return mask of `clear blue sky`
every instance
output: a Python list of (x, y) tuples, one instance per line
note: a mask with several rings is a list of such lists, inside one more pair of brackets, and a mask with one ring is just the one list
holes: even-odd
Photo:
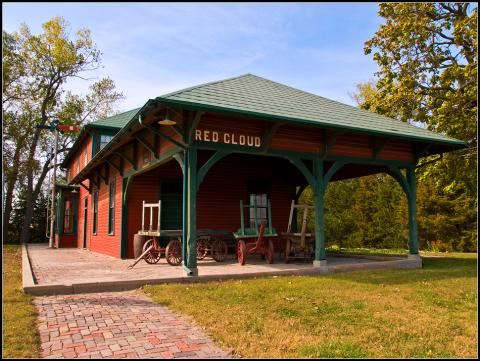
[[(375, 3), (142, 3), (3, 3), (3, 30), (10, 32), (18, 30), (20, 23), (25, 22), (35, 34), (41, 33), (41, 24), (56, 16), (62, 16), (70, 23), (70, 34), (81, 28), (88, 28), (102, 53), (103, 68), (95, 76), (109, 75), (127, 98), (119, 105), (119, 110), (128, 110), (142, 105), (150, 98), (194, 85), (249, 73), (349, 104), (356, 105), (347, 93), (355, 91), (355, 84), (372, 78), (377, 68), (370, 55), (363, 55), (364, 42), (371, 38), (383, 20), (376, 14), (379, 6)], [(88, 83), (79, 79), (67, 84), (70, 89), (79, 93), (85, 93)]]

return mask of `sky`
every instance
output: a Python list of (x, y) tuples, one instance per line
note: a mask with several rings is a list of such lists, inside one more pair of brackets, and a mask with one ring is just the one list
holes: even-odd
[[(118, 111), (125, 111), (141, 106), (149, 99), (174, 91), (208, 82), (224, 79), (249, 73), (347, 104), (356, 105), (349, 94), (355, 91), (355, 84), (371, 80), (378, 68), (371, 56), (363, 53), (364, 42), (371, 38), (383, 20), (377, 15), (378, 7), (377, 3), (37, 3), (3, 3), (3, 30), (10, 32), (17, 31), (21, 23), (26, 23), (34, 35), (42, 32), (41, 25), (55, 16), (62, 16), (67, 20), (71, 37), (81, 28), (90, 29), (92, 38), (102, 53), (102, 67), (99, 71), (86, 75), (95, 80), (108, 76), (114, 80), (117, 87), (127, 97), (119, 104)], [(67, 89), (79, 94), (87, 94), (89, 82), (78, 78), (67, 83)]]

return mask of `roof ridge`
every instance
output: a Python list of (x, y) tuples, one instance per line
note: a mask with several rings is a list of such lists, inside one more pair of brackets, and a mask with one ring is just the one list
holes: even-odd
[(86, 124), (94, 124), (101, 121), (102, 122), (103, 122), (109, 119), (124, 115), (125, 114), (133, 111), (137, 111), (142, 107), (138, 107), (138, 108), (131, 109), (114, 115), (103, 118), (101, 118)]
[(165, 98), (170, 96), (177, 95), (184, 92), (195, 89), (210, 85), (211, 85), (228, 81), (248, 76), (255, 76), (255, 75), (248, 73), (242, 75), (224, 79), (210, 82), (197, 85), (186, 88), (159, 96), (159, 97), (156, 98)]

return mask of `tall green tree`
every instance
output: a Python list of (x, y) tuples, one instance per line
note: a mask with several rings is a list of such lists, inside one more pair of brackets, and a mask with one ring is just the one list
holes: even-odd
[(423, 168), (419, 174), (420, 180), (432, 176), (436, 181), (436, 186), (454, 194), (465, 194), (476, 198), (477, 110), (477, 73), (478, 61), (477, 6), (470, 3), (381, 3), (379, 7), (379, 13), (385, 20), (373, 37), (365, 42), (365, 54), (372, 54), (380, 69), (376, 74), (376, 90), (361, 107), (408, 122), (422, 125), (433, 131), (440, 132), (467, 142), (470, 148), (466, 151), (447, 154), (443, 160), (430, 167)]
[[(9, 155), (3, 162), (4, 169), (13, 169), (6, 178), (7, 182), (6, 189), (17, 189), (20, 175), (24, 177), (26, 197), (25, 210), (20, 241), (25, 242), (29, 239), (34, 206), (39, 195), (46, 176), (51, 169), (51, 153), (52, 134), (34, 126), (47, 124), (54, 118), (59, 118), (62, 123), (70, 125), (81, 125), (98, 115), (105, 115), (113, 110), (115, 103), (124, 96), (115, 90), (115, 85), (111, 79), (102, 79), (90, 87), (90, 94), (83, 98), (65, 91), (65, 85), (68, 80), (96, 70), (101, 65), (100, 52), (92, 40), (89, 29), (79, 29), (72, 40), (69, 35), (67, 22), (61, 17), (54, 17), (43, 25), (43, 34), (33, 35), (26, 24), (22, 24), (18, 32), (10, 33), (3, 31), (3, 101), (4, 123), (3, 127), (4, 149)], [(75, 134), (70, 132), (61, 135), (59, 154), (66, 152)], [(4, 216), (4, 234), (10, 220), (10, 213)]]

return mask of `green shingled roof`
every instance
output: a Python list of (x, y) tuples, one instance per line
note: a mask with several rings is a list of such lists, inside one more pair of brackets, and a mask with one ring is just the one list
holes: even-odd
[(140, 108), (135, 108), (137, 109), (130, 110), (113, 116), (102, 119), (89, 123), (90, 125), (95, 126), (107, 127), (118, 128), (122, 128), (127, 124)]
[(393, 119), (335, 101), (281, 84), (254, 75), (249, 74), (241, 76), (201, 85), (170, 93), (157, 98), (157, 100), (174, 102), (178, 104), (205, 106), (211, 109), (231, 111), (252, 115), (273, 117), (301, 124), (315, 124), (333, 128), (348, 129), (388, 136), (402, 136), (402, 138), (414, 138), (418, 140), (435, 141), (452, 144), (465, 145), (464, 142), (421, 128)]

